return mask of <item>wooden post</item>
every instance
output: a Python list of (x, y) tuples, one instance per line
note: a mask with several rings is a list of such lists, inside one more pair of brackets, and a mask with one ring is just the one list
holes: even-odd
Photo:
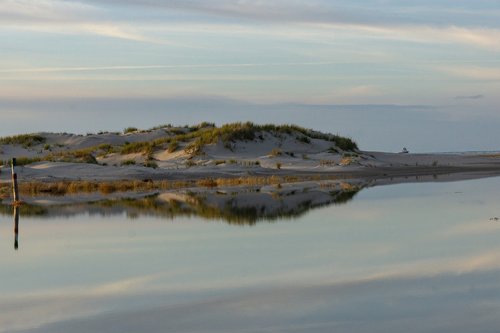
[(18, 205), (13, 207), (14, 211), (14, 232), (15, 236), (14, 243), (14, 249), (17, 250), (18, 250), (18, 246), (19, 224), (19, 209)]
[(18, 185), (17, 178), (17, 174), (15, 173), (16, 159), (17, 158), (12, 158), (11, 168), (12, 174), (12, 175), (13, 195), (14, 199), (13, 198), (14, 204), (18, 204), (20, 200), (19, 199)]

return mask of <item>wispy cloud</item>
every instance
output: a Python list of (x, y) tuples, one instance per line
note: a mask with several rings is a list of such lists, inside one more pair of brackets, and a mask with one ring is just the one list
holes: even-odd
[(469, 66), (460, 66), (455, 67), (447, 66), (443, 66), (436, 69), (454, 76), (468, 79), (488, 81), (496, 81), (500, 80), (500, 68), (496, 67), (491, 67)]
[(135, 41), (162, 44), (170, 44), (165, 40), (161, 40), (145, 36), (140, 31), (129, 24), (110, 19), (102, 9), (93, 5), (80, 2), (75, 2), (55, 0), (22, 0), (18, 1), (10, 0), (4, 0), (0, 2), (0, 27), (7, 27), (18, 30), (25, 31), (51, 32), (61, 34), (91, 34)]
[(477, 95), (464, 95), (456, 96), (455, 99), (460, 100), (472, 100), (483, 99), (484, 97), (484, 95), (479, 94)]
[[(274, 0), (260, 1), (206, 0), (111, 0), (106, 2), (115, 6), (133, 6), (137, 8), (153, 8), (157, 10), (175, 10), (229, 18), (229, 19), (242, 18), (249, 20), (257, 20), (271, 22), (308, 22), (382, 25), (403, 24), (460, 25), (464, 22), (486, 27), (490, 20), (496, 25), (498, 24), (495, 15), (498, 15), (498, 9), (487, 0), (478, 0), (470, 4), (463, 2), (457, 5), (457, 1), (447, 0), (439, 2), (422, 1), (417, 4), (413, 2), (391, 1), (365, 1), (361, 3), (347, 0)], [(89, 3), (100, 4), (98, 0), (83, 0)]]
[[(380, 38), (406, 40), (411, 42), (458, 43), (496, 50), (500, 50), (500, 28), (498, 24), (486, 27), (460, 18), (454, 19), (456, 13), (445, 6), (436, 6), (437, 16), (446, 18), (446, 20), (432, 20), (421, 14), (422, 7), (398, 5), (394, 3), (384, 6), (378, 4), (354, 5), (345, 1), (307, 1), (303, 0), (243, 1), (216, 0), (208, 1), (189, 0), (183, 1), (174, 1), (145, 0), (133, 1), (127, 0), (74, 2), (55, 0), (4, 0), (0, 10), (0, 26), (8, 26), (25, 30), (91, 34), (150, 43), (166, 44), (173, 43), (167, 39), (148, 36), (151, 31), (175, 29), (179, 26), (192, 26), (192, 30), (202, 34), (211, 33), (250, 33), (274, 36), (301, 38), (318, 41), (332, 39), (332, 32), (348, 32)], [(273, 30), (254, 22), (263, 22), (274, 25)], [(171, 13), (188, 13), (173, 19)], [(147, 15), (135, 14), (133, 7), (139, 12), (146, 11)], [(201, 26), (193, 22), (205, 22)], [(219, 19), (210, 18), (215, 14)], [(419, 12), (418, 19), (413, 18)], [(124, 15), (113, 14), (115, 11)], [(432, 13), (432, 5), (428, 12)], [(281, 25), (287, 29), (279, 29)]]
[(75, 72), (98, 71), (117, 71), (163, 69), (180, 69), (207, 68), (211, 69), (216, 68), (235, 68), (258, 67), (274, 67), (279, 66), (283, 67), (290, 66), (317, 66), (339, 64), (339, 62), (283, 62), (277, 63), (236, 63), (214, 64), (189, 64), (167, 65), (142, 65), (120, 66), (69, 67), (49, 67), (27, 68), (0, 69), (0, 73), (33, 73), (56, 72)]

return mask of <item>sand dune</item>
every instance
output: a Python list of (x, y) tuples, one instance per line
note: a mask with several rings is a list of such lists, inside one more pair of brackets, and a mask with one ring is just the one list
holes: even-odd
[[(127, 133), (105, 133), (82, 135), (63, 133), (45, 133), (0, 139), (0, 160), (7, 162), (15, 156), (21, 164), (17, 171), (21, 179), (42, 181), (63, 180), (173, 179), (213, 177), (222, 177), (283, 174), (325, 173), (365, 177), (380, 175), (426, 175), (459, 172), (481, 172), (500, 173), (500, 158), (495, 155), (451, 154), (410, 154), (362, 151), (349, 139), (292, 126), (261, 126), (246, 123), (229, 125), (217, 129), (211, 124), (203, 124), (191, 127), (163, 127), (145, 131), (134, 131)], [(0, 180), (7, 181), (10, 173), (5, 165), (0, 175)]]

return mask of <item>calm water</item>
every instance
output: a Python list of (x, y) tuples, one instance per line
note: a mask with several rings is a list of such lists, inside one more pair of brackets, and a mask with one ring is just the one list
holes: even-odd
[(498, 332), (500, 325), (500, 222), (489, 219), (500, 215), (500, 177), (461, 182), (404, 184), (369, 188), (332, 202), (310, 200), (297, 203), (303, 208), (307, 204), (314, 209), (298, 209), (295, 215), (279, 207), (279, 215), (266, 214), (272, 221), (263, 221), (250, 210), (238, 210), (247, 219), (238, 220), (235, 216), (200, 208), (196, 213), (170, 214), (151, 204), (114, 206), (98, 205), (59, 208), (59, 212), (21, 213), (19, 225), (19, 249), (14, 251), (14, 226), (11, 214), (4, 211), (0, 217), (0, 332), (260, 332)]

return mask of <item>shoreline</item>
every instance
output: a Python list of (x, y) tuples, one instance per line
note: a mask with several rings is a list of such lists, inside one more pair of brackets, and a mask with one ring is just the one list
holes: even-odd
[[(284, 185), (301, 187), (303, 185), (331, 183), (352, 185), (361, 188), (408, 183), (425, 182), (448, 182), (469, 180), (494, 177), (500, 177), (500, 169), (497, 165), (491, 166), (459, 167), (418, 167), (362, 168), (332, 172), (297, 172), (286, 170), (279, 172), (263, 172), (250, 175), (203, 173), (191, 173), (187, 175), (180, 172), (174, 174), (169, 173), (168, 178), (162, 177), (155, 179), (81, 179), (34, 179), (28, 180), (20, 177), (20, 186), (21, 198), (24, 203), (45, 202), (64, 202), (83, 202), (87, 200), (94, 201), (109, 199), (131, 198), (158, 193), (191, 190), (200, 192), (206, 190), (224, 190), (230, 188), (238, 188), (243, 189), (270, 186), (280, 187)], [(11, 182), (2, 179), (0, 186), (0, 200), (2, 204), (11, 203)], [(55, 199), (67, 196), (67, 200)]]
[(39, 133), (0, 138), (0, 193), (0, 198), (9, 195), (8, 188), (11, 176), (9, 160), (17, 157), (16, 171), (21, 190), (33, 194), (40, 192), (55, 192), (60, 195), (66, 193), (99, 191), (109, 193), (123, 190), (166, 189), (197, 186), (206, 187), (216, 187), (230, 185), (257, 185), (317, 180), (331, 180), (370, 183), (386, 183), (398, 178), (400, 182), (447, 179), (466, 179), (471, 177), (500, 176), (500, 154), (490, 153), (393, 153), (360, 150), (355, 142), (348, 138), (303, 128), (295, 125), (258, 125), (248, 122), (227, 124), (220, 127), (207, 123), (183, 127), (161, 126), (147, 130), (128, 129), (121, 133), (105, 132), (83, 136), (65, 133)]
[[(463, 165), (411, 166), (349, 166), (338, 168), (322, 169), (288, 169), (248, 168), (218, 169), (201, 167), (175, 170), (167, 169), (153, 169), (142, 167), (124, 167), (104, 166), (80, 163), (66, 163), (62, 162), (36, 163), (32, 165), (15, 167), (20, 181), (52, 182), (65, 181), (94, 181), (98, 182), (113, 181), (158, 181), (162, 180), (171, 181), (188, 181), (204, 179), (231, 179), (241, 177), (305, 177), (324, 176), (332, 178), (347, 179), (426, 176), (450, 174), (475, 173), (488, 173), (492, 175), (500, 175), (500, 158), (495, 161)], [(0, 168), (0, 183), (10, 183), (10, 168)]]
[[(140, 215), (172, 219), (182, 216), (200, 216), (211, 220), (224, 221), (230, 224), (243, 225), (252, 225), (261, 221), (272, 221), (295, 218), (313, 209), (334, 205), (342, 205), (352, 200), (361, 191), (374, 187), (410, 183), (449, 182), (479, 179), (487, 177), (500, 177), (499, 172), (474, 172), (437, 174), (422, 176), (387, 176), (380, 178), (355, 178), (321, 177), (315, 176), (308, 179), (297, 177), (276, 177), (256, 182), (241, 184), (229, 182), (225, 183), (184, 182), (178, 186), (166, 182), (158, 184), (151, 182), (135, 182), (141, 186), (123, 191), (117, 186), (111, 192), (112, 184), (104, 182), (71, 182), (65, 185), (61, 183), (40, 183), (61, 192), (51, 193), (42, 192), (21, 195), (22, 204), (13, 206), (11, 199), (0, 200), (0, 215), (9, 216), (18, 212), (24, 217), (42, 218), (68, 217), (81, 214), (99, 214), (103, 216), (118, 215), (136, 218)], [(73, 191), (81, 186), (82, 191)]]

